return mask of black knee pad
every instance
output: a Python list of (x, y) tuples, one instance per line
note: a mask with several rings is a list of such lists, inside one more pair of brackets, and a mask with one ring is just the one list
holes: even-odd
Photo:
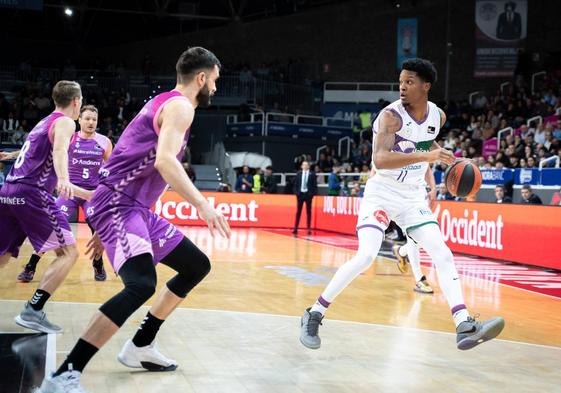
[(207, 256), (191, 242), (186, 238), (161, 262), (170, 267), (179, 273), (167, 282), (167, 286), (169, 290), (179, 297), (184, 298), (190, 290), (198, 284), (210, 271), (211, 267), (210, 262)]
[(179, 273), (167, 282), (167, 286), (169, 290), (179, 297), (185, 298), (189, 291), (207, 276), (211, 268), (210, 262), (205, 255), (205, 258), (200, 260), (193, 264), (189, 264), (190, 270), (189, 274)]
[(143, 254), (129, 259), (125, 263), (121, 268), (119, 273), (125, 286), (124, 289), (100, 307), (100, 311), (119, 327), (122, 326), (128, 317), (148, 300), (155, 292), (156, 285), (157, 281), (155, 268), (153, 264), (153, 260), (151, 254)]

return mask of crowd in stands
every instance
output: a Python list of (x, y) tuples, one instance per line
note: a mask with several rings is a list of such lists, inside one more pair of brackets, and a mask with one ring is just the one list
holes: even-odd
[[(0, 92), (0, 143), (16, 145), (22, 145), (26, 139), (28, 134), (38, 121), (52, 111), (53, 106), (50, 94), (51, 87), (49, 86), (43, 89), (37, 88), (25, 88), (13, 93), (10, 99)], [(98, 122), (99, 132), (109, 137), (115, 143), (122, 132), (127, 125), (142, 107), (145, 103), (133, 97), (123, 89), (116, 91), (89, 89), (86, 86), (83, 90), (84, 105), (89, 104), (94, 105), (98, 108), (100, 115)]]
[[(458, 158), (472, 159), (483, 169), (524, 168), (537, 168), (541, 160), (554, 156), (561, 158), (561, 116), (554, 116), (561, 109), (561, 72), (548, 74), (538, 92), (532, 94), (527, 86), (519, 79), (517, 84), (511, 84), (505, 92), (498, 92), (492, 96), (481, 96), (470, 105), (467, 101), (444, 103), (439, 105), (447, 114), (447, 121), (437, 140), (442, 147), (453, 151)], [(317, 173), (331, 172), (328, 182), (330, 195), (349, 195), (356, 182), (364, 184), (361, 174), (368, 174), (371, 162), (372, 144), (369, 138), (372, 132), (364, 132), (360, 141), (356, 132), (349, 159), (342, 161), (331, 147), (321, 153), (317, 162), (309, 155), (298, 156), (295, 160), (296, 168), (305, 159), (311, 162), (314, 169)], [(485, 142), (490, 141), (495, 146), (499, 131), (511, 126), (514, 131), (511, 135), (503, 136), (495, 153), (484, 151)], [(527, 124), (527, 120), (540, 115), (544, 121)], [(342, 178), (338, 175), (342, 173), (357, 173), (357, 177)], [(448, 192), (439, 193), (442, 199), (454, 199)], [(553, 166), (555, 162), (548, 162), (545, 166)], [(361, 113), (361, 124), (366, 123)], [(443, 165), (434, 169), (446, 169)], [(321, 175), (317, 182), (322, 183)]]

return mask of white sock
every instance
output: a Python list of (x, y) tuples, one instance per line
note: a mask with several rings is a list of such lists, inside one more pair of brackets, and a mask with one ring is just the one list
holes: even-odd
[(461, 317), (468, 315), (465, 305), (461, 286), (458, 274), (454, 262), (452, 253), (445, 243), (439, 228), (437, 225), (429, 224), (413, 229), (410, 233), (411, 238), (415, 240), (419, 246), (423, 248), (430, 256), (437, 270), (439, 283), (441, 289), (446, 298), (451, 310), (459, 310), (464, 309), (466, 314), (460, 313)]
[(408, 240), (405, 246), (407, 250), (408, 257), (414, 277), (416, 282), (420, 281), (423, 275), (421, 268), (420, 259), (420, 252), (418, 247), (412, 240)]
[(453, 313), (453, 317), (456, 327), (458, 327), (462, 322), (467, 321), (468, 317), (470, 316), (467, 310), (467, 309), (464, 308), (460, 310)]
[(311, 308), (310, 312), (319, 312), (323, 315), (324, 315), (328, 308), (330, 304), (331, 303), (327, 302), (320, 296), (318, 299)]
[(398, 254), (402, 257), (404, 257), (408, 255), (407, 244), (407, 242), (405, 245), (401, 245), (398, 249)]
[[(370, 267), (374, 259), (377, 255), (381, 246), (383, 238), (383, 231), (372, 227), (364, 227), (358, 231), (359, 247), (355, 256), (341, 266), (337, 271), (321, 295), (321, 299), (330, 304), (357, 276)], [(311, 310), (321, 312), (321, 304), (317, 306), (318, 300)]]

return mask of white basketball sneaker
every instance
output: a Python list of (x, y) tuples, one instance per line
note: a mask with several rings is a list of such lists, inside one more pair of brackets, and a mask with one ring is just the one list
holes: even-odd
[(125, 344), (118, 356), (119, 362), (128, 367), (133, 368), (143, 368), (149, 371), (174, 371), (177, 367), (177, 362), (166, 357), (158, 351), (154, 343), (144, 347), (137, 347), (130, 338)]
[(51, 376), (45, 377), (37, 393), (87, 393), (87, 391), (80, 386), (80, 380), (81, 372), (69, 370), (55, 377)]

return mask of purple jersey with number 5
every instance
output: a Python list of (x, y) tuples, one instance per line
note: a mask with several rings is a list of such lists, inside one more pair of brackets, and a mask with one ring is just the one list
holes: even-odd
[(53, 148), (54, 136), (52, 132), (55, 121), (66, 115), (60, 112), (53, 112), (38, 123), (29, 134), (26, 141), (23, 145), (19, 154), (6, 179), (6, 183), (12, 183), (25, 184), (41, 188), (49, 193), (53, 192), (56, 185), (57, 179), (53, 163)]
[(79, 132), (76, 132), (69, 148), (69, 177), (71, 183), (87, 190), (94, 190), (99, 183), (99, 171), (104, 161), (104, 155), (111, 145), (110, 141), (106, 136), (95, 133), (92, 138), (85, 138), (81, 137)]

